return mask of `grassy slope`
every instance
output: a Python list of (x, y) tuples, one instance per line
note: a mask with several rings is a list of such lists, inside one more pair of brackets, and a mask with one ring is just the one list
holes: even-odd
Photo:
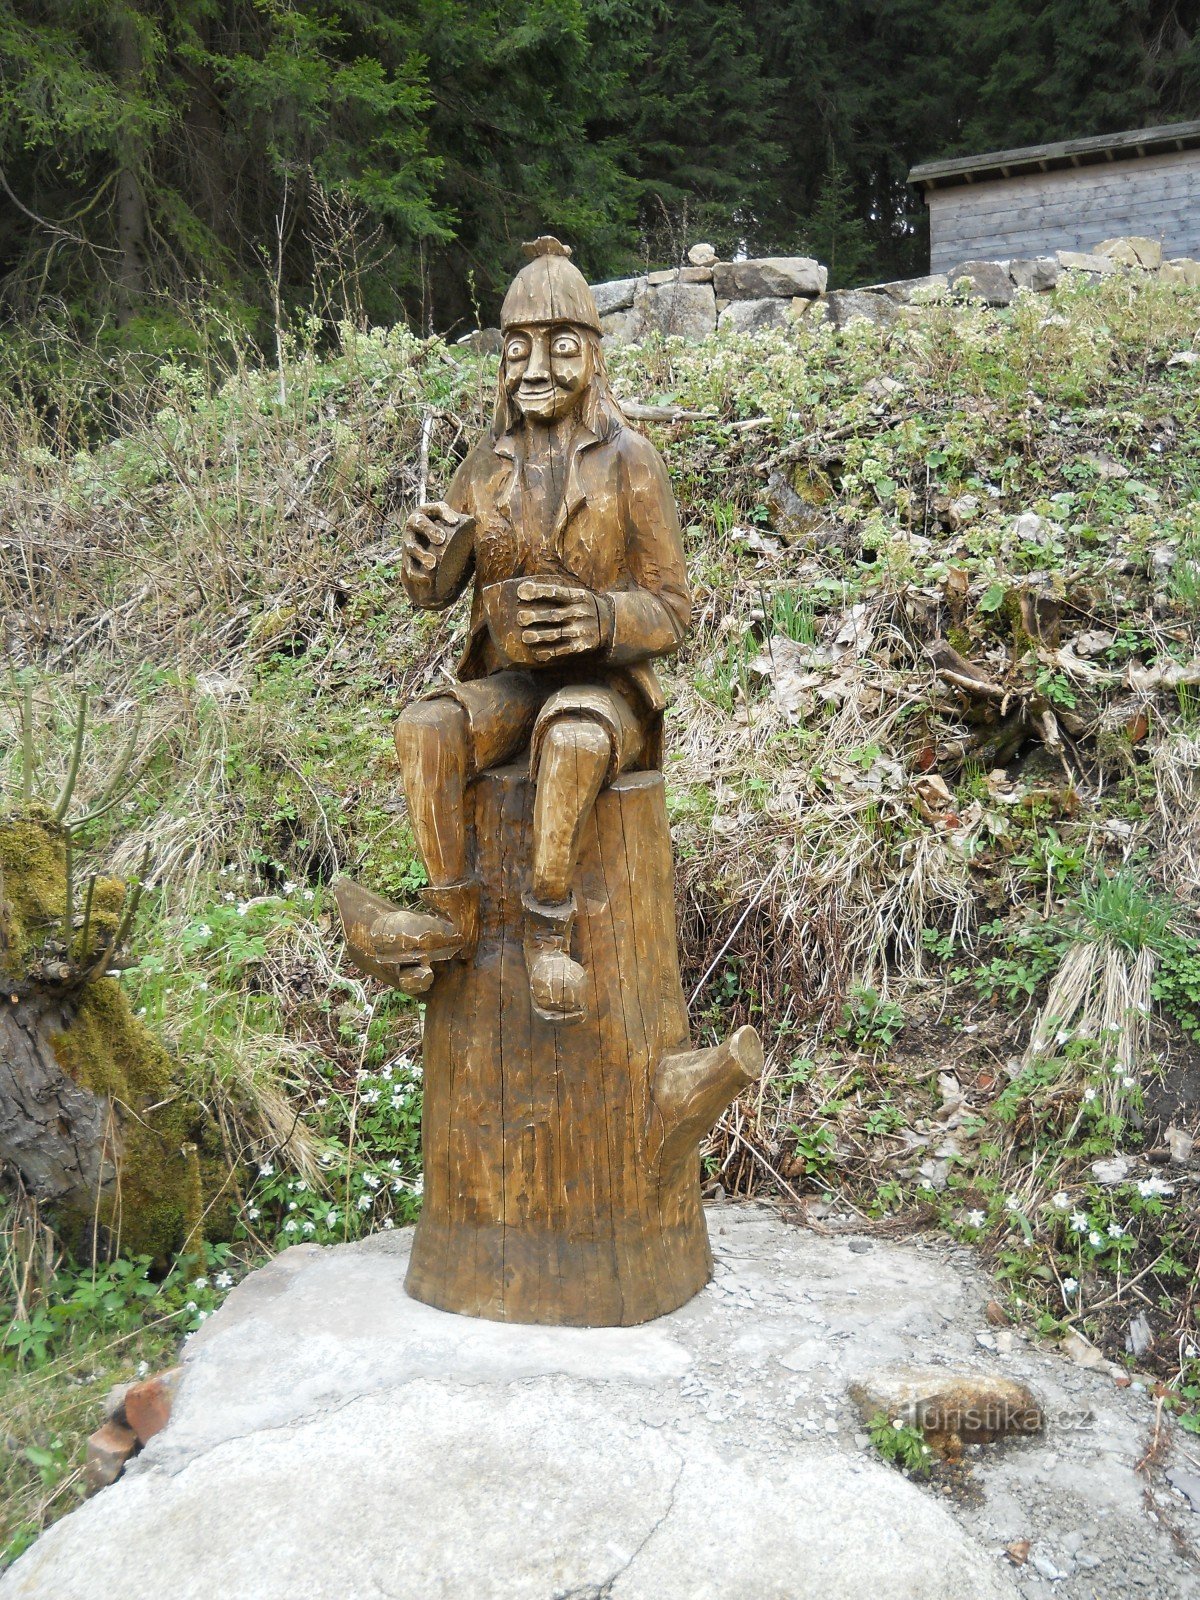
[[(1131, 1314), (1144, 1312), (1159, 1339), (1147, 1358), (1182, 1398), (1196, 1398), (1194, 1190), (1173, 1170), (1169, 1196), (1144, 1191), (1150, 1164), (1104, 1188), (1088, 1165), (1112, 1150), (1157, 1150), (1170, 1124), (1195, 1125), (1199, 1076), (1186, 1029), (1200, 1007), (1196, 930), (1198, 690), (1188, 684), (1200, 597), (1200, 365), (1170, 359), (1197, 345), (1200, 295), (1122, 278), (1019, 300), (1010, 312), (927, 306), (897, 331), (857, 326), (617, 352), (612, 375), (621, 396), (706, 412), (708, 420), (651, 426), (681, 501), (697, 601), (694, 637), (670, 670), (670, 787), (688, 984), (698, 1036), (754, 1019), (770, 1049), (763, 1089), (727, 1117), (712, 1144), (709, 1181), (881, 1219), (940, 1226), (987, 1246), (1018, 1299), (1121, 1348)], [(115, 442), (83, 453), (35, 428), (16, 400), (0, 416), (7, 650), (6, 783), (18, 783), (17, 687), (34, 681), (46, 787), (66, 760), (66, 729), (80, 688), (94, 701), (82, 791), (101, 789), (107, 760), (140, 713), (141, 783), (92, 833), (97, 861), (130, 872), (148, 844), (154, 865), (129, 992), (188, 1067), (246, 1165), (233, 1214), (211, 1219), (242, 1259), (300, 1237), (334, 1240), (413, 1218), (419, 1205), (417, 1011), (342, 970), (324, 886), (338, 866), (394, 896), (420, 885), (390, 750), (396, 708), (455, 659), (455, 628), (405, 607), (395, 562), (399, 523), (422, 485), (434, 496), (485, 419), (493, 373), (488, 363), (407, 333), (342, 333), (338, 353), (320, 359), (301, 341), (276, 368), (164, 373)], [(119, 1287), (106, 1314), (68, 1318), (6, 1378), (15, 1426), (9, 1529), (21, 1540), (68, 1501), (89, 1400), (144, 1351), (146, 1316), (185, 1331), (217, 1300), (209, 1258), (204, 1289), (186, 1298), (190, 1263), (148, 1307)], [(938, 678), (927, 647), (940, 637), (1007, 701)], [(8, 1294), (34, 1258), (26, 1210), (8, 1209)], [(1042, 1050), (1026, 1052), (1038, 1007), (1066, 957), (1074, 993), (1056, 992)], [(14, 1338), (27, 1337), (45, 1266), (30, 1275)], [(51, 1304), (92, 1281), (88, 1271), (61, 1281)], [(1010, 749), (986, 745), (1003, 722)]]

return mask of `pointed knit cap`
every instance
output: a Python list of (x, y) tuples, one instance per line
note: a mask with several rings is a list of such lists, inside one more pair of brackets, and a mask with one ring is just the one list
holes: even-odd
[(515, 277), (506, 294), (501, 311), (501, 328), (506, 329), (514, 325), (568, 322), (600, 332), (599, 315), (594, 298), (583, 276), (570, 260), (571, 249), (547, 234), (525, 245), (523, 249), (530, 259)]

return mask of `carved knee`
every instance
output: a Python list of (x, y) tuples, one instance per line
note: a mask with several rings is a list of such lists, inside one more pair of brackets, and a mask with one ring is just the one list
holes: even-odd
[(396, 723), (394, 735), (397, 752), (402, 762), (427, 748), (431, 742), (437, 744), (456, 739), (465, 740), (467, 727), (465, 713), (456, 701), (447, 696), (434, 699), (416, 701), (406, 708)]
[(581, 759), (588, 763), (603, 761), (606, 766), (612, 755), (613, 745), (611, 735), (602, 724), (590, 717), (573, 717), (561, 716), (552, 721), (544, 733), (541, 754), (541, 762), (558, 758)]

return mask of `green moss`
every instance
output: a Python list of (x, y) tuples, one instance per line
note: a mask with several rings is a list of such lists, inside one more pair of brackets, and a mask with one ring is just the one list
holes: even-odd
[(64, 915), (66, 868), (66, 832), (47, 816), (31, 813), (0, 820), (0, 868), (3, 872), (4, 967), (14, 977), (23, 976), (31, 956), (47, 930)]
[[(165, 1046), (135, 1015), (118, 981), (100, 976), (87, 984), (65, 1008), (63, 1026), (49, 1038), (60, 1068), (79, 1085), (121, 1108), (124, 1126), (124, 1149), (114, 1193), (100, 1204), (98, 1222), (119, 1238), (123, 1249), (164, 1260), (204, 1227), (220, 1232), (219, 1212), (211, 1204), (230, 1179), (218, 1128), (187, 1091)], [(4, 877), (4, 965), (14, 979), (23, 979), (47, 935), (60, 933), (66, 898), (67, 834), (46, 813), (32, 812), (0, 819), (0, 862)], [(96, 878), (89, 909), (89, 954), (117, 931), (126, 897), (126, 885), (117, 878)], [(55, 1218), (66, 1237), (83, 1240), (96, 1219), (89, 1213)], [(87, 883), (85, 878), (75, 886), (76, 920), (85, 914)]]
[(135, 1016), (117, 981), (101, 977), (88, 986), (68, 1027), (51, 1037), (59, 1064), (76, 1082), (134, 1112), (125, 1121), (125, 1147), (115, 1194), (100, 1207), (100, 1223), (119, 1235), (124, 1251), (149, 1254), (161, 1261), (204, 1232), (219, 1234), (225, 1210), (211, 1205), (228, 1183), (229, 1171), (217, 1126), (174, 1076), (172, 1059), (159, 1040)]
[(170, 1089), (172, 1061), (162, 1044), (135, 1017), (116, 979), (101, 977), (88, 984), (68, 1028), (52, 1036), (52, 1043), (61, 1066), (74, 1080), (94, 1093), (110, 1096), (130, 1105), (145, 1097), (160, 1097)]

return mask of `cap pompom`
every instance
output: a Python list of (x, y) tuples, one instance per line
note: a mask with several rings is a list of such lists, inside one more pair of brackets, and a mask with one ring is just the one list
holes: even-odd
[(523, 253), (528, 260), (532, 261), (544, 256), (557, 256), (569, 259), (572, 255), (572, 249), (553, 236), (543, 235), (531, 241), (524, 242), (521, 247)]

